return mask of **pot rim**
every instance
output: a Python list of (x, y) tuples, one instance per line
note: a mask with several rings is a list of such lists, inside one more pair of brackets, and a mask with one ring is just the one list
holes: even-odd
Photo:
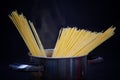
[[(38, 56), (32, 56), (29, 51), (29, 56), (34, 58), (38, 58), (49, 59), (67, 59), (80, 58), (87, 57), (87, 55), (80, 56), (68, 57), (50, 57)], [(51, 50), (51, 51), (55, 49), (45, 49), (45, 51)], [(47, 53), (46, 52), (46, 54), (47, 54)]]

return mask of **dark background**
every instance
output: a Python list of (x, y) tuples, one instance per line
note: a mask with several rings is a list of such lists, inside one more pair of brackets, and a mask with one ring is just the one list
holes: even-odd
[(92, 0), (94, 1), (88, 0), (89, 1), (83, 0), (34, 0), (1, 0), (0, 5), (1, 5), (0, 10), (0, 35), (2, 42), (1, 40), (0, 65), (0, 80), (6, 80), (4, 79), (15, 80), (27, 80), (28, 73), (21, 73), (12, 71), (8, 66), (10, 64), (16, 62), (24, 63), (29, 62), (28, 50), (24, 42), (8, 16), (12, 11), (16, 10), (20, 13), (22, 12), (26, 17), (27, 19), (31, 20), (34, 24), (45, 48), (54, 48), (54, 47), (59, 30), (62, 27), (70, 26), (72, 27), (77, 26), (75, 27), (87, 29), (93, 31), (103, 31), (110, 27), (112, 25), (116, 26), (116, 28), (115, 35), (111, 38), (98, 47), (89, 54), (97, 56), (101, 56), (105, 59), (104, 63), (94, 65), (90, 66), (89, 73), (88, 80), (115, 80), (115, 79), (119, 80), (119, 66), (120, 62), (119, 61), (120, 56), (119, 55), (120, 51), (119, 50), (120, 41), (119, 43), (120, 37), (120, 32), (119, 34), (120, 26), (120, 15), (119, 2), (116, 0)]

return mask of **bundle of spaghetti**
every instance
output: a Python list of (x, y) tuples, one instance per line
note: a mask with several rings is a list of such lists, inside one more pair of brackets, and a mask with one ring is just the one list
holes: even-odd
[(109, 28), (95, 39), (90, 43), (82, 49), (75, 54), (70, 56), (82, 56), (87, 55), (98, 46), (107, 40), (115, 34), (115, 32), (114, 32), (116, 28), (111, 26), (110, 28)]
[(18, 14), (17, 11), (13, 11), (9, 16), (9, 17), (12, 21), (19, 32), (27, 46), (32, 56), (44, 56), (45, 57), (46, 56), (45, 53), (44, 49), (39, 38), (35, 29), (33, 23), (29, 21), (29, 24), (27, 20), (23, 14)]
[(89, 53), (98, 46), (112, 36), (114, 33), (115, 28), (111, 27), (107, 29), (104, 33), (102, 32), (93, 32), (88, 30), (82, 29), (78, 29), (75, 27), (72, 28), (68, 27), (66, 28), (64, 28), (60, 30), (59, 36), (57, 40), (57, 42), (54, 49), (52, 57), (67, 57), (82, 56), (87, 55)]

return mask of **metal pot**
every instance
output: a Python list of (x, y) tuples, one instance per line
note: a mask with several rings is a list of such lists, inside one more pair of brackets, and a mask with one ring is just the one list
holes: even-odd
[(13, 68), (13, 69), (26, 71), (30, 71), (34, 77), (32, 78), (36, 78), (42, 80), (84, 80), (86, 76), (87, 65), (88, 63), (87, 56), (78, 57), (74, 57), (58, 58), (54, 58), (50, 57), (52, 53), (53, 49), (46, 49), (46, 54), (49, 56), (45, 58), (46, 57), (40, 57), (30, 56), (30, 61), (31, 65), (25, 64), (13, 65), (15, 64), (13, 64), (9, 66)]

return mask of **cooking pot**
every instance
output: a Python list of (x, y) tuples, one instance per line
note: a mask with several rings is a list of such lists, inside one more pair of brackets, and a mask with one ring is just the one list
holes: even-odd
[(92, 60), (87, 60), (87, 55), (78, 57), (74, 57), (58, 58), (53, 58), (51, 57), (53, 50), (54, 49), (47, 49), (45, 50), (48, 57), (37, 57), (29, 55), (30, 57), (30, 64), (18, 64), (20, 65), (15, 64), (11, 64), (9, 65), (12, 69), (17, 70), (31, 72), (34, 77), (32, 78), (37, 78), (39, 80), (85, 80), (86, 76), (87, 65), (88, 63), (92, 63), (101, 62), (103, 59), (99, 57), (99, 58)]

